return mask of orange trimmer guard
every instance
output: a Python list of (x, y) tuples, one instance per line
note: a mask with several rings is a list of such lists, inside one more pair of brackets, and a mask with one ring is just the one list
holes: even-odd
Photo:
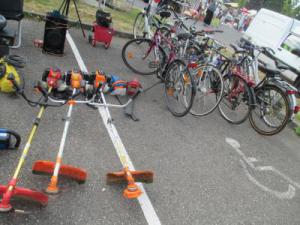
[(125, 189), (123, 194), (125, 198), (130, 198), (128, 199), (137, 198), (143, 193), (135, 182), (152, 183), (153, 181), (153, 177), (154, 175), (152, 171), (130, 171), (127, 167), (122, 170), (124, 171), (109, 173), (107, 173), (107, 184), (126, 183), (127, 183), (127, 188)]
[(8, 186), (0, 185), (0, 195), (3, 195), (3, 197), (0, 204), (0, 212), (7, 212), (11, 210), (12, 208), (12, 206), (10, 204), (10, 199), (15, 197), (25, 199), (27, 199), (31, 201), (36, 202), (42, 205), (42, 206), (46, 206), (48, 203), (48, 196), (38, 191), (21, 187), (16, 187), (11, 191), (6, 191), (8, 190)]
[[(74, 180), (80, 184), (85, 183), (85, 182), (87, 178), (87, 173), (85, 170), (68, 165), (62, 165), (60, 166), (59, 175), (61, 176), (70, 178)], [(43, 161), (36, 161), (33, 166), (32, 170), (33, 174), (49, 175), (52, 176), (54, 171), (55, 166), (55, 162), (47, 161)]]

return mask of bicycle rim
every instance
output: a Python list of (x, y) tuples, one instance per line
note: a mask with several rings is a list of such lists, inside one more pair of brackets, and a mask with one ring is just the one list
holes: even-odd
[(164, 91), (165, 102), (169, 110), (174, 116), (181, 117), (186, 115), (189, 111), (192, 106), (195, 93), (194, 83), (191, 75), (187, 67), (183, 61), (179, 60), (174, 60), (169, 66), (165, 76)]
[(221, 101), (218, 106), (219, 111), (222, 117), (230, 123), (236, 124), (240, 124), (244, 122), (248, 118), (251, 108), (252, 103), (251, 92), (247, 82), (238, 76), (232, 74), (224, 77), (224, 93)]
[(196, 90), (196, 94), (194, 100), (193, 106), (190, 111), (192, 115), (199, 116), (204, 116), (209, 114), (213, 112), (221, 101), (223, 95), (224, 87), (223, 78), (221, 74), (217, 69), (212, 66), (201, 66), (196, 69), (192, 70), (192, 74), (195, 84)]
[(287, 96), (281, 89), (275, 86), (271, 85), (267, 85), (260, 88), (256, 91), (256, 106), (251, 112), (249, 117), (251, 125), (254, 129), (254, 130), (263, 135), (274, 135), (282, 131), (288, 123), (291, 113)]

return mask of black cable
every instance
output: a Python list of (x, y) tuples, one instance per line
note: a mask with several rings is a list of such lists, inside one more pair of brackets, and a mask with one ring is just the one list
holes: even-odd
[(26, 63), (26, 62), (25, 58), (17, 55), (8, 55), (3, 57), (3, 61), (4, 61), (8, 64), (14, 66), (18, 68), (22, 68), (25, 67)]

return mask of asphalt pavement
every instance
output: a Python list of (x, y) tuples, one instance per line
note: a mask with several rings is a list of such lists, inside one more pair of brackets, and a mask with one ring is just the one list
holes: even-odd
[[(118, 109), (111, 109), (114, 122), (133, 162), (137, 169), (153, 170), (155, 174), (154, 184), (145, 184), (145, 188), (159, 218), (164, 225), (275, 225), (300, 225), (299, 209), (300, 205), (300, 162), (299, 139), (291, 129), (286, 129), (281, 133), (272, 137), (265, 137), (255, 133), (248, 122), (238, 126), (231, 125), (222, 119), (217, 111), (208, 116), (199, 118), (188, 115), (183, 118), (176, 118), (169, 113), (164, 103), (162, 86), (158, 86), (138, 97), (136, 108), (140, 122), (134, 122), (129, 119)], [(106, 186), (105, 176), (107, 172), (121, 170), (121, 165), (98, 112), (83, 105), (77, 105), (73, 113), (63, 162), (83, 168), (88, 171), (88, 181), (81, 185), (66, 179), (59, 180), (62, 191), (59, 195), (49, 197), (49, 206), (42, 208), (23, 200), (13, 201), (14, 206), (25, 212), (0, 214), (0, 225), (67, 224), (143, 225), (147, 224), (140, 206), (136, 200), (127, 200), (122, 197), (123, 186)], [(63, 130), (63, 119), (67, 112), (67, 107), (47, 108), (28, 156), (19, 181), (21, 186), (41, 190), (47, 187), (49, 177), (33, 175), (30, 169), (35, 160), (54, 160), (56, 155)], [(64, 57), (59, 57), (42, 54), (41, 49), (34, 48), (33, 43), (34, 39), (43, 37), (43, 23), (24, 20), (23, 43), (21, 48), (12, 52), (27, 57), (28, 64), (22, 71), (26, 78), (26, 93), (33, 98), (39, 97), (32, 90), (32, 81), (40, 79), (44, 68), (52, 66), (60, 67), (63, 71), (79, 67), (67, 43)], [(123, 63), (121, 57), (121, 49), (127, 40), (114, 37), (111, 47), (107, 50), (102, 46), (92, 47), (81, 35), (79, 30), (71, 29), (71, 34), (90, 72), (101, 67), (108, 73), (118, 75), (125, 79), (139, 78), (145, 89), (157, 80), (151, 76), (143, 77), (132, 73)], [(18, 131), (23, 136), (23, 147), (38, 109), (28, 106), (22, 98), (0, 94), (1, 109), (0, 126)], [(0, 151), (0, 183), (6, 184), (12, 174), (18, 158), (22, 153), (18, 151)], [(226, 43), (238, 39), (236, 34), (227, 31), (218, 37)], [(235, 146), (229, 137), (239, 142), (240, 147)]]

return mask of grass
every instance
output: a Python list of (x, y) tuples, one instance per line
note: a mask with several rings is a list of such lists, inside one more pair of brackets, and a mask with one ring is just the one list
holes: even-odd
[(215, 17), (212, 19), (211, 26), (212, 26), (216, 28), (220, 26), (220, 19), (219, 19)]
[[(132, 31), (134, 20), (136, 16), (140, 11), (139, 9), (127, 7), (126, 11), (120, 11), (112, 9), (106, 7), (106, 11), (110, 12), (112, 16), (114, 29), (121, 31), (130, 32)], [(29, 12), (33, 12), (43, 14), (47, 12), (52, 11), (59, 8), (63, 0), (24, 0), (24, 9)], [(91, 24), (95, 19), (95, 15), (98, 7), (91, 6), (86, 4), (79, 0), (78, 7), (79, 13), (83, 23)], [(73, 3), (71, 3), (70, 8), (70, 13), (69, 15), (70, 19), (77, 21), (78, 20), (76, 14), (75, 8)]]

